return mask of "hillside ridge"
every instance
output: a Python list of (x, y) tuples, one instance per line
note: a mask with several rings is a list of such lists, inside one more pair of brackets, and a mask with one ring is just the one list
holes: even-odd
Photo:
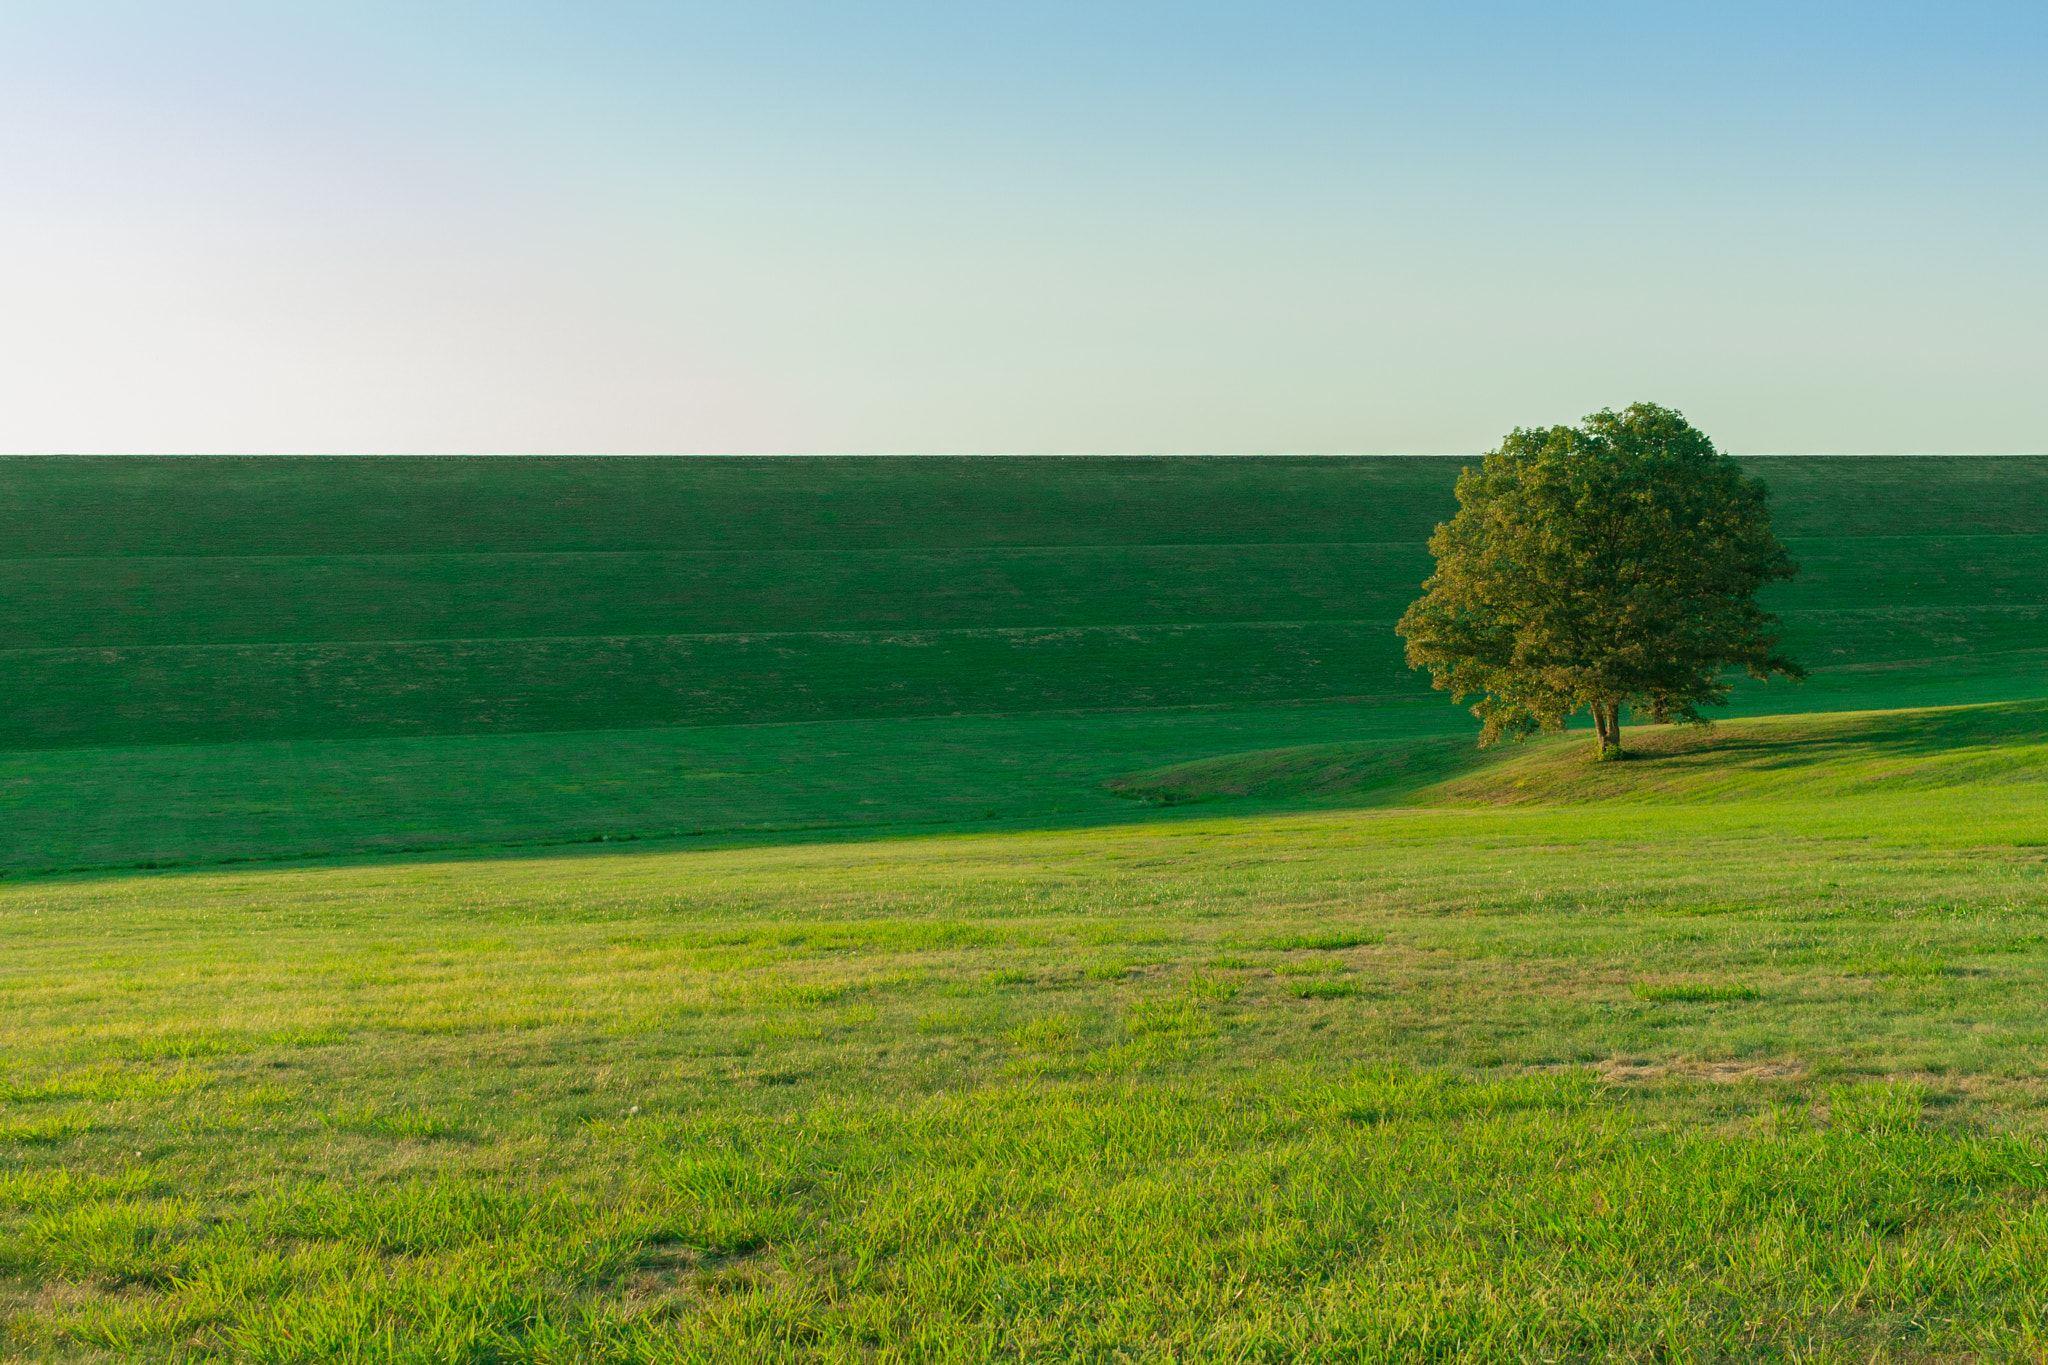
[(1121, 775), (1103, 784), (1118, 795), (1150, 804), (1174, 806), (1237, 799), (1263, 803), (1379, 806), (1562, 805), (1818, 799), (2017, 783), (2048, 786), (2048, 698), (2002, 703), (1876, 711), (1770, 715), (1718, 721), (1708, 727), (1634, 726), (1624, 730), (1629, 757), (1621, 762), (1589, 762), (1594, 742), (1584, 730), (1481, 750), (1467, 736), (1396, 739), (1296, 746), (1218, 756)]

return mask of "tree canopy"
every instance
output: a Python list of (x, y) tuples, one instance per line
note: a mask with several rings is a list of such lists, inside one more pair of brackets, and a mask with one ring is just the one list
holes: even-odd
[(1700, 706), (1726, 704), (1726, 670), (1739, 666), (1755, 677), (1806, 675), (1798, 663), (1778, 652), (1777, 620), (1754, 602), (1755, 591), (1798, 570), (1771, 530), (1767, 489), (1675, 411), (1639, 402), (1620, 412), (1602, 409), (1577, 426), (1517, 429), (1455, 485), (1460, 511), (1430, 539), (1437, 569), (1399, 624), (1410, 666), (1429, 668), (1435, 688), (1482, 699), (1471, 709), (1484, 723), (1482, 745), (1562, 727), (1579, 709), (1593, 710), (1602, 753), (1618, 753), (1621, 706), (1667, 721), (1705, 723)]

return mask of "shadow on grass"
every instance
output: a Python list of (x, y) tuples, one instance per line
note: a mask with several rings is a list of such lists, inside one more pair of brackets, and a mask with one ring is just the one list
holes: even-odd
[[(1235, 798), (1287, 802), (1366, 804), (1392, 800), (1412, 791), (1494, 765), (1504, 758), (1503, 750), (1480, 750), (1470, 736), (1295, 746), (1223, 756), (1159, 767), (1111, 779), (1103, 785), (1115, 794), (1149, 807), (1185, 806)], [(1543, 746), (1572, 742), (1545, 739), (1535, 742)]]
[(316, 864), (326, 866), (460, 861), (729, 849), (770, 845), (895, 841), (940, 836), (1064, 831), (1280, 811), (1501, 804), (1569, 804), (1619, 800), (1768, 794), (1804, 773), (1825, 777), (1832, 767), (1848, 784), (1891, 778), (1894, 788), (1952, 786), (1991, 775), (1991, 768), (2035, 768), (2026, 755), (2001, 756), (2000, 748), (2030, 749), (2048, 742), (2048, 699), (1928, 709), (1816, 713), (1729, 719), (1708, 728), (1634, 727), (1624, 731), (1630, 763), (1588, 763), (1593, 740), (1589, 729), (1481, 751), (1469, 735), (1356, 741), (1255, 750), (1146, 769), (1108, 779), (1097, 789), (1122, 798), (1079, 811), (941, 818), (769, 823), (738, 828), (676, 829), (512, 840), (281, 850), (270, 854), (17, 870), (5, 880), (89, 879)]
[(1739, 760), (1752, 769), (1767, 771), (1798, 768), (1846, 757), (1919, 758), (1951, 753), (1960, 748), (2015, 743), (2033, 744), (2048, 739), (2048, 698), (2019, 702), (1931, 709), (1771, 717), (1765, 726), (1738, 721), (1703, 729), (1661, 728), (1638, 740), (1633, 756), (1667, 758), (1702, 756), (1722, 760)]
[(1738, 790), (1762, 796), (1798, 773), (1856, 783), (1892, 778), (1920, 786), (1946, 786), (1987, 776), (1987, 767), (2033, 767), (2023, 759), (1996, 751), (2048, 743), (2048, 699), (1949, 708), (1859, 713), (1821, 713), (1724, 721), (1709, 727), (1643, 727), (1625, 731), (1627, 764), (1593, 762), (1593, 740), (1581, 732), (1480, 751), (1468, 740), (1442, 739), (1317, 745), (1224, 756), (1134, 773), (1108, 782), (1109, 790), (1146, 805), (1173, 807), (1231, 801), (1345, 807), (1487, 803), (1575, 803), (1648, 796), (1708, 795)]

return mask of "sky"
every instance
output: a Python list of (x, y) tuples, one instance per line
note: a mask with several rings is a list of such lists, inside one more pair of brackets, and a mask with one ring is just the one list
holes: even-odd
[(1678, 408), (1731, 453), (2048, 453), (2048, 6), (2029, 4), (1418, 4), (1161, 2), (567, 3), (0, 1), (0, 453), (1478, 453), (1509, 431), (1645, 399)]

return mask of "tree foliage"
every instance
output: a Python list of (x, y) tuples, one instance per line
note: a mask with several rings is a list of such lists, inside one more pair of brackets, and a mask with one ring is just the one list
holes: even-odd
[(1429, 668), (1435, 688), (1482, 699), (1471, 709), (1484, 723), (1481, 744), (1562, 727), (1579, 709), (1593, 710), (1603, 752), (1618, 752), (1621, 706), (1667, 721), (1705, 723), (1699, 707), (1726, 703), (1726, 669), (1739, 666), (1756, 677), (1805, 675), (1800, 665), (1778, 652), (1777, 621), (1754, 601), (1756, 590), (1797, 570), (1770, 528), (1767, 490), (1675, 411), (1640, 403), (1591, 415), (1581, 425), (1514, 430), (1478, 469), (1465, 469), (1455, 488), (1461, 510), (1429, 542), (1437, 569), (1399, 624), (1411, 666)]

